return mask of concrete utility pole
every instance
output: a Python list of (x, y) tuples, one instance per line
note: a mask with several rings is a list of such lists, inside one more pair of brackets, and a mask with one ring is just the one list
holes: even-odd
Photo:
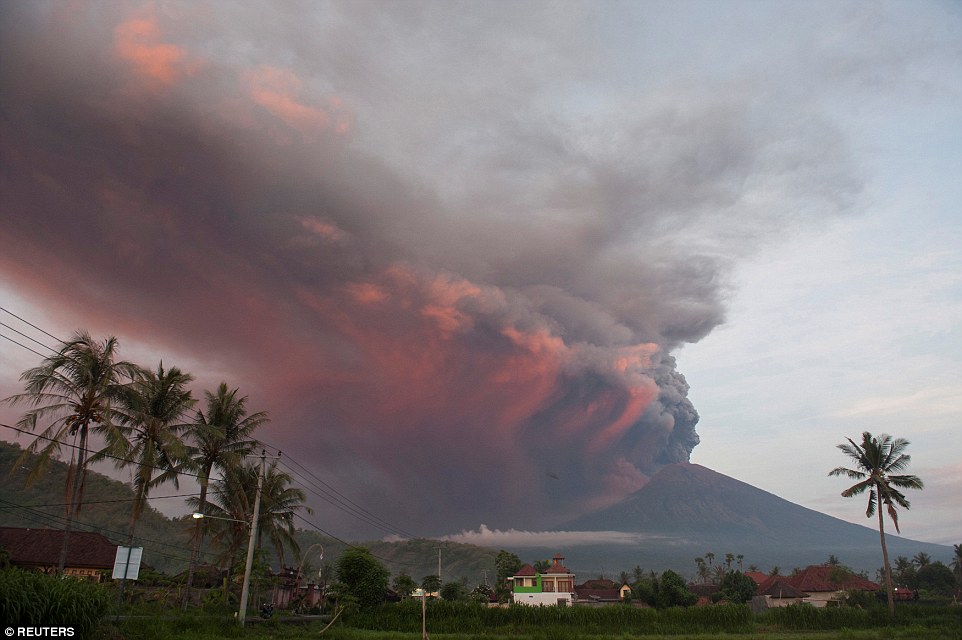
[(254, 551), (256, 541), (262, 490), (263, 486), (266, 464), (266, 452), (262, 450), (260, 467), (258, 475), (258, 480), (254, 507), (250, 529), (250, 535), (244, 576), (238, 616), (239, 623), (243, 627), (245, 624)]

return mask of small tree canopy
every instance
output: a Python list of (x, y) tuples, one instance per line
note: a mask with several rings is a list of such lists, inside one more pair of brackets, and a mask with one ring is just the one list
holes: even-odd
[(726, 574), (721, 583), (720, 590), (723, 594), (725, 598), (736, 604), (741, 604), (750, 601), (756, 593), (756, 583), (750, 578), (739, 571), (734, 571)]
[(345, 550), (337, 562), (336, 575), (338, 581), (344, 585), (347, 594), (355, 598), (360, 606), (364, 608), (376, 605), (383, 601), (388, 582), (389, 571), (365, 548), (353, 547)]

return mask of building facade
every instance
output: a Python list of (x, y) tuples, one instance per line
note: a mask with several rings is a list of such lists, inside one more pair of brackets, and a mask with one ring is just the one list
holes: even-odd
[(552, 563), (544, 572), (538, 572), (531, 564), (525, 564), (512, 579), (512, 599), (514, 603), (538, 606), (570, 606), (575, 599), (574, 586), (574, 575), (563, 565), (564, 557), (557, 553), (552, 559)]

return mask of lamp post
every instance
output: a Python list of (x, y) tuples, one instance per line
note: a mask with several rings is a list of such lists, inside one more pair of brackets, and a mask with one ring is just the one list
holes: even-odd
[[(192, 518), (196, 520), (207, 519), (242, 523), (243, 524), (250, 528), (252, 523), (250, 521), (233, 518), (214, 516), (198, 512), (192, 513)], [(227, 592), (226, 577), (224, 586), (225, 592), (225, 597), (226, 599)], [(245, 575), (247, 572), (249, 567), (245, 567)]]
[(262, 450), (260, 467), (253, 514), (251, 523), (249, 543), (245, 568), (245, 573), (242, 587), (241, 598), (238, 616), (238, 621), (242, 627), (245, 625), (252, 565), (260, 510), (261, 494), (263, 486), (266, 463), (266, 452)]
[[(238, 620), (241, 626), (245, 625), (250, 582), (259, 516), (262, 490), (266, 465), (266, 452), (262, 451), (253, 515), (249, 523), (250, 535), (240, 602), (238, 614)], [(195, 511), (191, 516), (196, 519), (206, 518), (247, 523), (243, 520), (206, 515)]]

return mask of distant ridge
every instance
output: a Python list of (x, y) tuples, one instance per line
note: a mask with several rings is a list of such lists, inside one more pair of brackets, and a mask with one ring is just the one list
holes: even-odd
[[(631, 562), (632, 553), (656, 564), (660, 556), (667, 565), (683, 563), (690, 573), (694, 567), (693, 558), (710, 551), (718, 557), (730, 552), (743, 555), (745, 565), (754, 564), (763, 569), (776, 565), (784, 569), (824, 562), (833, 554), (853, 568), (870, 571), (870, 577), (882, 563), (878, 531), (850, 523), (795, 504), (756, 487), (696, 464), (680, 463), (664, 467), (643, 487), (618, 504), (558, 526), (556, 530), (579, 531), (623, 531), (651, 536), (635, 549), (591, 547), (607, 565), (616, 562), (619, 566), (643, 564), (643, 559)], [(890, 557), (911, 556), (923, 552), (947, 562), (951, 556), (951, 547), (886, 535)], [(587, 550), (571, 550), (572, 557)]]

